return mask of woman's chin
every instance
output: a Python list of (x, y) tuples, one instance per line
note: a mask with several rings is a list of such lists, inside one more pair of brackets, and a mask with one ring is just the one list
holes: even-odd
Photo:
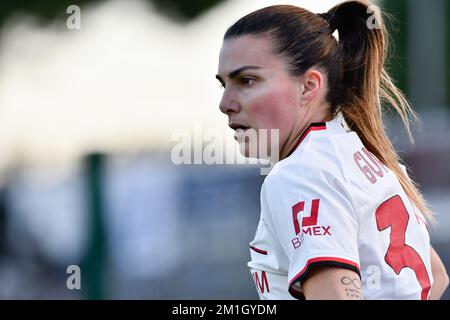
[[(268, 150), (259, 150), (257, 146), (253, 145), (252, 146), (250, 145), (246, 142), (238, 142), (239, 144), (239, 151), (242, 156), (246, 158), (252, 159), (269, 160), (270, 160), (270, 149)], [(263, 151), (265, 152), (260, 152)]]
[(258, 131), (252, 128), (250, 128), (245, 130), (241, 129), (237, 129), (235, 133), (234, 138), (237, 142), (239, 146), (239, 151), (242, 156), (246, 158), (253, 159), (269, 160), (273, 160), (273, 157), (271, 156), (272, 150), (278, 157), (278, 146), (279, 136), (277, 131), (274, 136), (271, 136), (272, 132), (269, 134), (267, 134), (266, 130)]

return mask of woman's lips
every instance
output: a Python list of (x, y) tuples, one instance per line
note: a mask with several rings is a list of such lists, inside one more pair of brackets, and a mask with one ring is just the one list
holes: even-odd
[(241, 139), (245, 134), (247, 130), (251, 129), (251, 127), (248, 127), (242, 124), (235, 122), (230, 122), (229, 125), (230, 128), (234, 130), (235, 130), (234, 137), (235, 140)]
[(237, 128), (236, 130), (235, 128), (234, 139), (236, 140), (240, 140), (238, 139), (243, 137), (241, 136), (244, 136), (247, 131), (248, 130), (252, 128)]

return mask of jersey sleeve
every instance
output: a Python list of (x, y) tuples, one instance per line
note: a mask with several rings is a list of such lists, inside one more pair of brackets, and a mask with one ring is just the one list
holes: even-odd
[(271, 223), (282, 248), (289, 258), (288, 281), (290, 294), (298, 299), (303, 297), (301, 284), (315, 266), (332, 266), (351, 269), (360, 275), (358, 244), (358, 227), (357, 216), (351, 199), (351, 188), (347, 183), (333, 154), (326, 155), (326, 149), (324, 155), (314, 161), (311, 156), (297, 159), (303, 161), (301, 166), (294, 163), (278, 169), (274, 174), (270, 175), (263, 186), (262, 195), (270, 213)]

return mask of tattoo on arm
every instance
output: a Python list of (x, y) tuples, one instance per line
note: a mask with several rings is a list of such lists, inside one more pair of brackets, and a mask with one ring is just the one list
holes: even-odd
[(341, 282), (345, 287), (345, 292), (347, 296), (347, 297), (354, 298), (361, 300), (363, 300), (363, 296), (361, 290), (361, 284), (359, 278), (352, 278), (345, 276), (341, 278)]

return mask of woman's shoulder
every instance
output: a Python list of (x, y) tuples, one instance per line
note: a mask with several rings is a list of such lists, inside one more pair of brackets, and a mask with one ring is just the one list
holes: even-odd
[(276, 163), (263, 182), (266, 185), (274, 185), (278, 187), (291, 183), (300, 184), (312, 183), (326, 179), (333, 178), (342, 178), (344, 165), (338, 149), (335, 144), (331, 135), (322, 134), (315, 136), (310, 139), (290, 156)]

